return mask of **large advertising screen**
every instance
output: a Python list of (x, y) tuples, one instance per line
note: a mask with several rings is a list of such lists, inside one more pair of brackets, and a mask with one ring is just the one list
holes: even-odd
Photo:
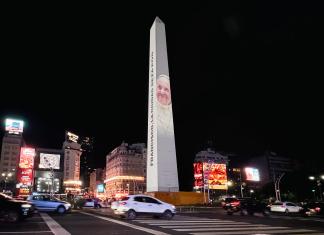
[(260, 179), (259, 170), (255, 168), (250, 167), (246, 167), (248, 168), (245, 168), (246, 180), (251, 181), (260, 181)]
[(227, 188), (227, 179), (226, 164), (207, 163), (203, 163), (204, 176), (205, 184), (209, 189), (217, 189), (226, 190)]
[(58, 154), (52, 154), (44, 153), (40, 153), (40, 161), (39, 168), (44, 169), (60, 169), (60, 155)]
[(26, 169), (32, 169), (34, 165), (34, 163), (35, 149), (33, 148), (22, 147), (21, 149), (19, 163), (19, 168)]
[(6, 119), (5, 122), (5, 131), (9, 132), (11, 134), (19, 134), (23, 132), (23, 130), (24, 122), (21, 120), (10, 119)]
[(77, 143), (79, 138), (80, 137), (70, 132), (66, 132), (66, 140)]
[(33, 179), (33, 170), (31, 169), (21, 169), (19, 168), (17, 173), (18, 183), (20, 183), (24, 185), (32, 185)]
[(203, 186), (203, 164), (200, 162), (198, 162), (193, 164), (194, 168), (194, 188), (199, 189), (197, 188), (202, 188)]
[(104, 193), (104, 184), (98, 184), (97, 187), (97, 192), (100, 193)]

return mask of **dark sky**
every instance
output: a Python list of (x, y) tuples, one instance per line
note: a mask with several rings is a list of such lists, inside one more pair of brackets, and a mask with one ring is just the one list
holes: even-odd
[(172, 88), (175, 131), (180, 183), (183, 188), (189, 187), (184, 180), (191, 172), (191, 164), (195, 154), (211, 139), (217, 150), (237, 153), (243, 156), (252, 156), (268, 149), (298, 159), (306, 159), (316, 165), (323, 164), (322, 147), (323, 95), (321, 81), (323, 77), (323, 14), (320, 7), (309, 2), (299, 3), (260, 3), (227, 1), (223, 3), (187, 4), (175, 5), (161, 2), (159, 6), (150, 4), (147, 8), (137, 5), (104, 6), (94, 5), (29, 7), (25, 9), (9, 8), (1, 24), (1, 67), (0, 116), (2, 120), (9, 115), (23, 118), (27, 124), (24, 135), (27, 144), (42, 147), (60, 148), (64, 139), (64, 131), (68, 129), (80, 135), (93, 136), (95, 140), (95, 148), (92, 165), (103, 166), (106, 154), (122, 142), (146, 142), (147, 125), (149, 30), (157, 14), (166, 25), (170, 75)]

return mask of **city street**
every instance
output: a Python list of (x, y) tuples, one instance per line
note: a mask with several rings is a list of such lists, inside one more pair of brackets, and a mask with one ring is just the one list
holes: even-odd
[(213, 212), (205, 212), (181, 213), (175, 216), (173, 220), (154, 219), (150, 217), (139, 217), (133, 221), (129, 221), (112, 216), (109, 209), (86, 209), (88, 210), (77, 211), (61, 216), (62, 215), (41, 213), (18, 224), (6, 224), (0, 221), (0, 234), (42, 234), (46, 235), (53, 234), (65, 235), (70, 234), (89, 234), (93, 235), (102, 234), (123, 234), (127, 235), (154, 234), (158, 235), (175, 234), (209, 235), (244, 234), (324, 234), (324, 218), (306, 218), (293, 216), (273, 215), (269, 217), (264, 217), (260, 215), (250, 216), (242, 216), (238, 215), (228, 216), (220, 209)]

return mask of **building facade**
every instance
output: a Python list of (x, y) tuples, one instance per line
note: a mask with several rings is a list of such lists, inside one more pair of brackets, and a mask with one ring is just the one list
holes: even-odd
[(221, 153), (216, 152), (210, 148), (207, 148), (207, 150), (204, 150), (197, 153), (195, 157), (195, 162), (208, 162), (220, 164), (224, 164), (228, 165), (229, 161), (228, 156), (220, 154)]
[(65, 192), (75, 193), (75, 194), (80, 192), (81, 190), (82, 183), (80, 180), (80, 159), (82, 152), (81, 146), (79, 143), (68, 140), (67, 140), (63, 143), (64, 161), (64, 165), (63, 169), (64, 175), (64, 184)]
[(63, 170), (64, 154), (62, 150), (58, 149), (36, 148), (36, 153), (34, 161), (34, 191), (42, 193), (63, 193)]
[(20, 135), (5, 133), (5, 134), (2, 140), (1, 156), (0, 163), (1, 191), (4, 190), (11, 190), (11, 191), (15, 188), (14, 186), (16, 182), (16, 170), (18, 167), (20, 151), (20, 149), (24, 142), (21, 133)]
[(123, 142), (123, 143), (108, 154), (106, 160), (106, 176), (105, 183), (106, 193), (107, 197), (113, 197), (117, 198), (124, 195), (142, 193), (146, 191), (146, 148), (144, 143), (135, 144), (129, 145)]
[(98, 168), (92, 172), (90, 173), (90, 177), (89, 190), (90, 194), (95, 195), (97, 194), (97, 187), (99, 184), (103, 184), (105, 179), (106, 173), (106, 169)]

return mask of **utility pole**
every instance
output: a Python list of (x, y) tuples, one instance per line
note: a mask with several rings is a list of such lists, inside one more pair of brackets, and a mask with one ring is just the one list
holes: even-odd
[(276, 197), (276, 201), (281, 201), (280, 186), (280, 182), (282, 178), (285, 174), (286, 173), (282, 173), (277, 180), (275, 177), (275, 173), (274, 176), (275, 192)]

